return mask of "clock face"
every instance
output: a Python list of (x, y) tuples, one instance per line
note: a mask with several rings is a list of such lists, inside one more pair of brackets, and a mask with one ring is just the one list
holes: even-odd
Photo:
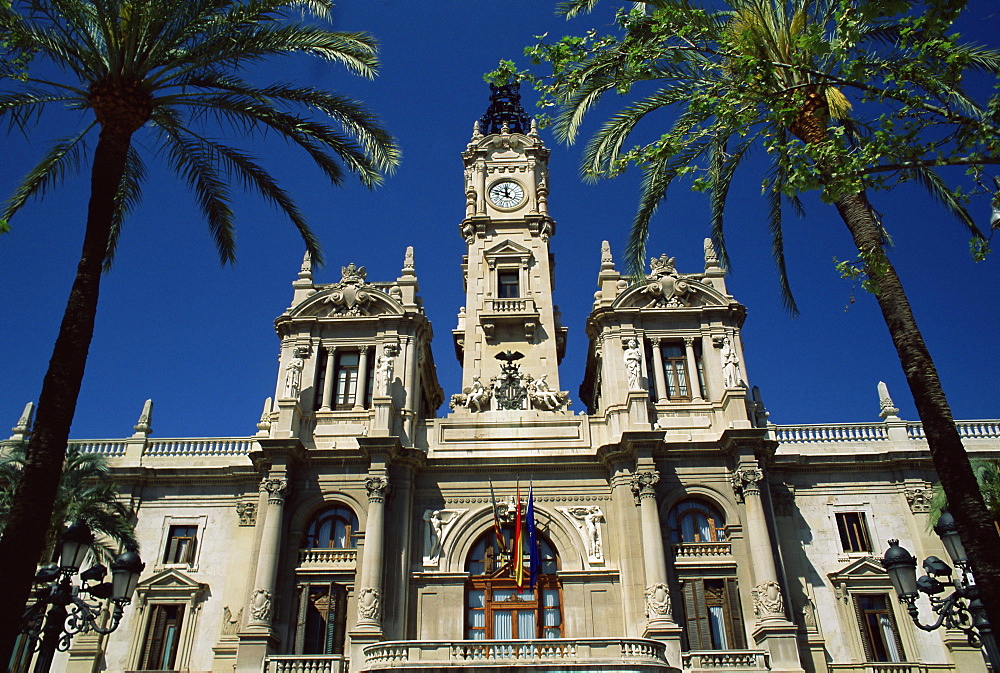
[(524, 199), (525, 195), (523, 187), (518, 183), (512, 180), (501, 180), (494, 183), (489, 189), (488, 194), (491, 202), (497, 207), (507, 209), (514, 208), (521, 204)]

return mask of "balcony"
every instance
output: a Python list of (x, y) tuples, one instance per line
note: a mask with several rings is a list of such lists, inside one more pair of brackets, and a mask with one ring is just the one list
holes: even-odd
[(300, 549), (297, 570), (302, 571), (333, 570), (351, 570), (356, 567), (357, 555), (357, 549)]
[(640, 666), (645, 670), (677, 673), (679, 669), (667, 663), (664, 644), (653, 640), (636, 639), (583, 638), (504, 641), (467, 640), (457, 641), (399, 641), (378, 643), (364, 648), (365, 662), (362, 670), (373, 671), (413, 668), (443, 670), (447, 669), (484, 668), (510, 669), (529, 668), (536, 671), (565, 670), (566, 666), (589, 668), (604, 671), (634, 671)]
[(521, 298), (486, 298), (480, 318), (480, 322), (488, 339), (492, 339), (497, 324), (515, 323), (523, 327), (525, 338), (530, 342), (534, 337), (534, 333), (539, 321), (540, 315), (533, 298), (525, 297)]
[(263, 664), (262, 673), (347, 673), (349, 669), (348, 662), (343, 655), (271, 655), (266, 658)]
[(712, 651), (691, 651), (683, 653), (682, 657), (684, 673), (700, 673), (704, 671), (724, 670), (728, 673), (754, 673), (770, 671), (767, 654), (763, 651), (749, 650), (714, 650)]
[(708, 542), (706, 543), (686, 543), (674, 544), (673, 548), (675, 559), (681, 562), (694, 561), (727, 560), (731, 558), (731, 543), (727, 542)]

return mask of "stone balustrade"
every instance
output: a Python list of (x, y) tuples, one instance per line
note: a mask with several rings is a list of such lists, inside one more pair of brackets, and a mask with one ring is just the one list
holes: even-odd
[(683, 543), (673, 545), (674, 556), (678, 559), (685, 559), (709, 557), (731, 556), (731, 543), (727, 542), (710, 542), (708, 543)]
[(536, 313), (536, 309), (534, 300), (530, 298), (518, 298), (502, 299), (495, 298), (486, 300), (485, 312), (491, 314), (511, 314)]
[(767, 653), (762, 651), (752, 650), (714, 650), (710, 651), (691, 651), (683, 653), (682, 658), (684, 671), (691, 673), (699, 673), (703, 671), (725, 670), (731, 673), (748, 673), (765, 672), (770, 670)]
[[(955, 423), (960, 435), (963, 439), (1000, 439), (1000, 421), (994, 420), (984, 420), (980, 421), (959, 421)], [(925, 439), (924, 431), (921, 423), (907, 423), (907, 433), (911, 439), (920, 440)]]
[(302, 569), (325, 569), (336, 568), (349, 569), (356, 567), (357, 557), (357, 549), (300, 549), (298, 567)]
[(473, 640), (451, 641), (397, 641), (377, 643), (364, 648), (365, 659), (364, 670), (375, 670), (408, 667), (449, 667), (462, 668), (470, 666), (547, 666), (565, 664), (601, 666), (602, 670), (616, 670), (616, 666), (634, 666), (639, 665), (668, 666), (664, 644), (655, 640), (637, 639), (582, 638), (503, 641)]
[(885, 423), (854, 423), (848, 424), (772, 426), (776, 441), (783, 444), (806, 443), (889, 441), (889, 436)]
[(119, 456), (125, 454), (128, 444), (125, 440), (71, 440), (69, 444), (77, 448), (83, 453), (94, 453), (109, 456)]
[(958, 670), (953, 664), (904, 663), (879, 663), (870, 662), (866, 663), (828, 663), (828, 669), (833, 673), (933, 673)]
[(341, 655), (270, 655), (264, 660), (262, 673), (345, 673), (349, 670), (348, 661)]

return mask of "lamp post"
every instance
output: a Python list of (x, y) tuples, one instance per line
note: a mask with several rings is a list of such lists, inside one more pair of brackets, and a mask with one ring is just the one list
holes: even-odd
[[(953, 517), (947, 510), (943, 510), (935, 529), (953, 562), (960, 572), (957, 578), (952, 577), (952, 568), (938, 557), (930, 556), (921, 564), (927, 573), (918, 579), (916, 575), (917, 559), (896, 540), (889, 540), (890, 546), (881, 561), (901, 602), (907, 606), (907, 611), (916, 626), (925, 631), (933, 631), (943, 626), (965, 632), (971, 646), (982, 648), (993, 671), (1000, 671), (1000, 650), (986, 616), (973, 575)], [(933, 624), (921, 624), (916, 603), (920, 593), (927, 594), (937, 619)], [(942, 597), (946, 587), (953, 587), (952, 594)]]
[[(102, 582), (108, 571), (104, 565), (97, 564), (80, 573), (80, 568), (94, 541), (94, 536), (85, 522), (78, 521), (67, 528), (62, 537), (62, 547), (59, 566), (54, 564), (40, 568), (33, 583), (41, 585), (37, 591), (35, 602), (26, 609), (21, 630), (38, 647), (33, 673), (48, 673), (55, 651), (67, 651), (75, 634), (93, 631), (102, 634), (109, 634), (117, 628), (123, 615), (124, 607), (130, 603), (140, 575), (145, 567), (136, 551), (127, 550), (111, 564), (112, 582)], [(108, 600), (113, 606), (110, 625), (105, 627), (97, 623), (104, 608), (100, 600)], [(70, 579), (79, 572), (80, 586), (74, 586)]]

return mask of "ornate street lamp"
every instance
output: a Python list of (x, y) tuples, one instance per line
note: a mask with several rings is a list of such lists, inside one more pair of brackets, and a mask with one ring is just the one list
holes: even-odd
[[(45, 566), (36, 573), (34, 582), (38, 586), (35, 602), (26, 609), (21, 630), (38, 649), (33, 673), (47, 673), (51, 665), (55, 652), (68, 650), (75, 634), (93, 631), (102, 634), (109, 634), (117, 628), (123, 615), (124, 607), (130, 603), (140, 575), (145, 567), (136, 551), (129, 550), (120, 555), (111, 565), (112, 582), (103, 581), (108, 569), (99, 563), (80, 573), (80, 568), (94, 543), (94, 536), (85, 522), (78, 521), (67, 528), (63, 535), (60, 563)], [(113, 605), (110, 624), (102, 626), (100, 618), (105, 608), (102, 600)], [(80, 586), (74, 586), (70, 579), (79, 572)]]
[[(922, 564), (927, 574), (917, 579), (916, 574), (917, 559), (899, 544), (899, 540), (889, 540), (890, 546), (881, 561), (901, 602), (907, 606), (907, 611), (916, 626), (925, 631), (933, 631), (942, 626), (963, 631), (972, 646), (983, 648), (992, 670), (1000, 672), (1000, 653), (991, 626), (985, 616), (985, 610), (979, 598), (979, 590), (974, 583), (966, 554), (956, 528), (953, 516), (944, 509), (935, 529), (953, 562), (960, 571), (958, 578), (952, 578), (952, 568), (938, 557), (930, 556)], [(921, 592), (929, 596), (932, 610), (938, 617), (933, 624), (926, 625), (920, 622), (917, 601)], [(953, 593), (943, 597), (946, 587), (953, 587)]]

